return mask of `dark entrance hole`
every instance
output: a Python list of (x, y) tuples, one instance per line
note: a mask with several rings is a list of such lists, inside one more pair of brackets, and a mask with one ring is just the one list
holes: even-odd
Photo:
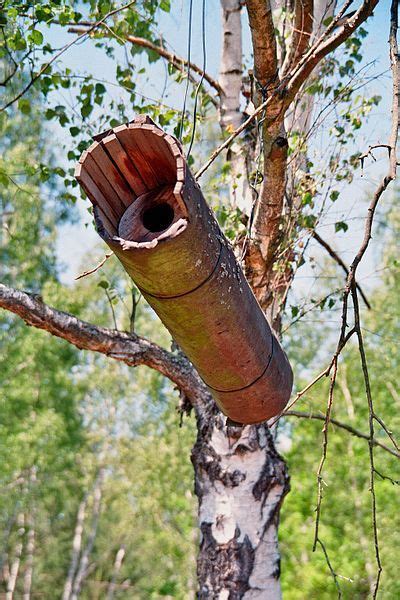
[(149, 208), (143, 212), (142, 217), (142, 221), (144, 226), (148, 231), (153, 232), (160, 232), (168, 228), (172, 224), (174, 217), (174, 211), (172, 207), (167, 203), (161, 203), (157, 205)]

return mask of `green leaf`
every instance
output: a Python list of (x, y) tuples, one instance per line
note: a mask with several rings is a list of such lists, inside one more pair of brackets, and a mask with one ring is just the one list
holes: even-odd
[(302, 204), (305, 205), (312, 205), (313, 196), (312, 196), (311, 192), (307, 192), (303, 194), (302, 199)]
[(101, 83), (96, 83), (95, 87), (95, 91), (96, 95), (101, 95), (105, 93), (106, 91), (106, 90), (105, 86)]
[(98, 287), (100, 287), (106, 290), (107, 289), (109, 288), (109, 284), (106, 280), (102, 280), (98, 283)]
[(89, 103), (82, 105), (81, 110), (81, 114), (83, 118), (88, 117), (91, 113), (93, 109), (93, 105), (92, 105)]
[(317, 218), (315, 215), (303, 215), (303, 216), (299, 218), (299, 222), (302, 226), (310, 229), (314, 229), (316, 224)]
[(13, 36), (10, 37), (8, 43), (10, 48), (17, 51), (20, 50), (25, 50), (27, 46), (25, 38), (22, 35), (21, 31), (18, 29)]
[(31, 110), (31, 105), (30, 101), (24, 98), (21, 98), (18, 102), (18, 107), (20, 111), (24, 114), (30, 114)]
[(17, 18), (18, 14), (18, 12), (16, 8), (14, 7), (8, 9), (7, 14), (10, 19), (13, 19)]
[(9, 178), (5, 172), (0, 171), (0, 184), (3, 188), (8, 187), (9, 183)]
[(74, 126), (72, 127), (69, 128), (69, 129), (72, 136), (75, 137), (79, 134), (80, 130), (78, 127)]
[(28, 39), (32, 44), (40, 46), (43, 42), (43, 34), (38, 30), (33, 29), (28, 36)]
[(160, 5), (159, 4), (160, 9), (166, 12), (170, 12), (171, 8), (171, 4), (170, 0), (161, 0)]
[(299, 311), (299, 307), (297, 306), (291, 306), (291, 312), (292, 318), (294, 318), (298, 315)]
[(339, 192), (337, 190), (333, 190), (330, 194), (330, 199), (333, 203), (334, 202), (338, 199), (339, 195)]
[(335, 223), (335, 232), (337, 232), (341, 231), (345, 232), (348, 230), (348, 226), (345, 222), (341, 221)]

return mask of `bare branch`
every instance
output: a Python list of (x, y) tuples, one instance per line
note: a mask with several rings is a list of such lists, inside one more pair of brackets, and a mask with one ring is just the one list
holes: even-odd
[(75, 280), (78, 280), (92, 274), (100, 269), (105, 263), (105, 262), (115, 253), (111, 252), (110, 253), (106, 253), (104, 258), (94, 267), (91, 269), (87, 270), (75, 277)]
[(95, 351), (125, 363), (129, 366), (146, 365), (165, 375), (181, 389), (195, 408), (199, 408), (209, 396), (206, 390), (189, 361), (181, 356), (176, 356), (146, 339), (135, 335), (96, 326), (81, 320), (72, 315), (55, 309), (46, 305), (39, 297), (0, 284), (0, 307), (10, 311), (22, 318), (27, 324), (44, 330), (56, 336), (66, 340), (80, 349)]
[[(327, 54), (335, 49), (349, 37), (371, 14), (379, 0), (365, 0), (359, 10), (351, 17), (344, 21), (343, 25), (329, 38), (324, 42), (327, 35), (335, 26), (342, 14), (338, 14), (331, 24), (298, 64), (294, 71), (288, 73), (287, 77), (278, 85), (269, 90), (269, 96), (210, 156), (203, 166), (197, 172), (194, 178), (199, 179), (215, 160), (223, 150), (227, 149), (236, 138), (261, 114), (271, 105), (274, 98), (279, 95), (283, 96), (285, 109), (289, 107), (299, 89), (316, 66)], [(286, 112), (283, 110), (275, 115), (275, 119), (282, 122)]]
[[(190, 69), (203, 77), (203, 69), (196, 64), (167, 50), (161, 45), (155, 44), (145, 38), (131, 35), (127, 35), (125, 39), (133, 45), (139, 46), (153, 51), (166, 60), (178, 70), (185, 73), (188, 66), (190, 66)], [(219, 94), (221, 93), (221, 88), (218, 82), (212, 76), (207, 73), (204, 73), (204, 78), (213, 89)], [(68, 28), (68, 32), (73, 33), (78, 33), (82, 35), (86, 32), (93, 30), (93, 25), (89, 30), (84, 29), (78, 22), (77, 26)], [(85, 28), (88, 24), (84, 24)]]
[[(370, 438), (369, 434), (366, 434), (362, 432), (348, 424), (333, 418), (329, 420), (331, 424), (348, 432), (358, 438), (363, 439), (369, 442)], [(285, 412), (284, 416), (292, 416), (304, 419), (316, 420), (325, 421), (325, 415), (294, 410), (290, 410)], [(400, 452), (397, 451), (384, 444), (375, 438), (373, 439), (373, 445), (381, 448), (395, 457), (400, 459)]]
[[(311, 234), (317, 242), (321, 245), (343, 270), (347, 276), (349, 273), (349, 268), (340, 257), (332, 247), (324, 240), (320, 236), (314, 229)], [(356, 286), (364, 302), (368, 309), (371, 309), (371, 306), (363, 291), (358, 283), (356, 281)]]
[[(357, 11), (351, 16), (346, 19), (342, 20), (344, 11), (351, 2), (348, 1), (317, 41), (313, 45), (295, 67), (294, 72), (290, 73), (288, 77), (289, 81), (287, 87), (287, 95), (286, 102), (290, 104), (302, 85), (314, 69), (321, 61), (325, 56), (337, 48), (352, 35), (361, 24), (371, 15), (379, 0), (365, 0)], [(340, 20), (343, 24), (336, 29), (337, 24)], [(332, 35), (329, 35), (333, 29)]]
[(319, 525), (321, 512), (322, 494), (322, 471), (327, 454), (328, 428), (331, 421), (331, 412), (333, 401), (333, 394), (337, 371), (337, 363), (339, 354), (343, 348), (348, 334), (346, 334), (348, 311), (348, 302), (350, 294), (353, 301), (354, 319), (354, 329), (357, 335), (359, 351), (368, 405), (369, 425), (369, 434), (368, 438), (369, 446), (370, 475), (369, 486), (371, 498), (372, 526), (377, 570), (372, 597), (377, 598), (382, 570), (378, 533), (375, 485), (375, 476), (377, 472), (375, 468), (374, 455), (375, 438), (374, 425), (375, 420), (381, 424), (397, 450), (400, 450), (391, 433), (376, 414), (373, 401), (366, 356), (362, 333), (360, 313), (356, 283), (356, 274), (357, 268), (365, 254), (371, 238), (374, 217), (379, 200), (389, 185), (396, 178), (397, 160), (397, 144), (399, 125), (399, 60), (397, 42), (398, 18), (398, 0), (392, 0), (391, 11), (391, 21), (389, 41), (390, 45), (390, 54), (393, 83), (392, 112), (392, 124), (389, 142), (389, 162), (388, 173), (383, 177), (374, 194), (369, 205), (368, 212), (365, 222), (363, 240), (349, 270), (346, 287), (343, 297), (342, 324), (337, 347), (333, 360), (334, 369), (331, 378), (327, 411), (324, 420), (324, 442), (322, 455), (318, 473), (318, 482), (317, 513), (315, 529), (314, 550), (319, 538)]
[[(314, 0), (295, 0), (295, 15), (293, 32), (291, 40), (291, 46), (289, 54), (285, 62), (289, 68), (295, 66), (306, 51), (310, 44), (313, 26)], [(285, 65), (283, 69), (285, 72)]]
[(260, 105), (234, 132), (211, 154), (209, 158), (200, 169), (196, 172), (195, 177), (196, 180), (199, 179), (221, 153), (221, 152), (229, 147), (236, 137), (238, 137), (256, 118), (259, 115), (271, 104), (272, 100), (272, 95), (267, 100)]
[(318, 485), (317, 499), (315, 527), (315, 532), (313, 546), (313, 551), (315, 551), (318, 542), (322, 543), (319, 536), (319, 528), (321, 513), (321, 509), (323, 494), (323, 486), (325, 485), (322, 474), (325, 462), (327, 458), (329, 426), (331, 419), (331, 415), (334, 398), (334, 390), (338, 367), (338, 352), (333, 359), (333, 369), (331, 375), (326, 413), (324, 416), (324, 425), (322, 430), (323, 436), (323, 447), (322, 454), (317, 471), (317, 487)]

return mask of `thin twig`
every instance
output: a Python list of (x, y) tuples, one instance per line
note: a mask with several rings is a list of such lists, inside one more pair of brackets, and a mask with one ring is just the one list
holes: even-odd
[(329, 556), (324, 543), (319, 539), (317, 540), (321, 547), (324, 554), (327, 565), (334, 581), (337, 591), (339, 600), (341, 597), (342, 599), (342, 594), (340, 585), (338, 580), (338, 576), (336, 572), (334, 570), (330, 561)]
[[(348, 424), (338, 420), (334, 418), (330, 418), (330, 422), (337, 427), (342, 429), (359, 438), (368, 441), (370, 440), (370, 436), (360, 431)], [(301, 411), (293, 410), (289, 410), (284, 413), (284, 417), (291, 416), (304, 419), (325, 421), (325, 415), (320, 414), (311, 412), (311, 413)], [(379, 447), (389, 453), (395, 457), (400, 459), (400, 452), (392, 449), (375, 438), (374, 438), (373, 442), (374, 446)]]
[[(337, 359), (344, 346), (346, 335), (349, 295), (353, 302), (354, 322), (354, 329), (357, 335), (359, 351), (368, 405), (369, 425), (370, 486), (372, 510), (372, 523), (377, 570), (373, 598), (375, 600), (378, 593), (382, 569), (378, 534), (375, 486), (374, 446), (376, 446), (376, 441), (374, 437), (374, 420), (380, 421), (375, 412), (371, 390), (365, 349), (362, 334), (360, 313), (356, 283), (356, 271), (367, 250), (372, 234), (372, 230), (376, 208), (381, 197), (389, 185), (396, 178), (397, 160), (396, 151), (399, 126), (399, 69), (397, 39), (398, 19), (398, 0), (392, 0), (391, 13), (390, 38), (389, 36), (391, 65), (393, 77), (392, 124), (389, 142), (389, 164), (388, 173), (383, 177), (374, 194), (369, 205), (365, 223), (363, 240), (350, 266), (343, 298), (342, 324), (336, 352), (333, 359), (334, 369), (332, 373), (329, 394), (327, 411), (325, 416), (323, 452), (318, 472), (317, 514), (315, 527), (314, 550), (317, 542), (321, 543), (319, 537), (319, 526), (321, 514), (322, 494), (322, 472), (327, 453), (328, 433), (332, 407), (334, 386), (337, 372)], [(390, 431), (389, 437), (398, 451), (398, 448)], [(384, 430), (389, 433), (385, 425)]]
[[(153, 51), (166, 60), (178, 70), (185, 73), (188, 67), (202, 77), (203, 69), (196, 64), (165, 49), (162, 45), (156, 44), (145, 38), (131, 35), (127, 35), (124, 39), (134, 45), (146, 48)], [(204, 73), (204, 78), (212, 88), (214, 88), (218, 95), (222, 92), (220, 83), (207, 73)], [(83, 33), (82, 24), (77, 23), (77, 25), (68, 29), (68, 33)], [(112, 35), (116, 35), (111, 29), (107, 27), (112, 33)]]
[[(321, 237), (314, 229), (311, 234), (317, 242), (321, 245), (343, 270), (348, 277), (349, 272), (349, 268), (347, 266), (334, 249), (323, 239)], [(371, 305), (366, 297), (366, 296), (358, 283), (355, 284), (364, 302), (368, 309), (371, 309)]]
[(106, 253), (104, 258), (93, 268), (86, 271), (85, 271), (76, 277), (75, 276), (75, 280), (78, 280), (92, 274), (100, 269), (105, 263), (105, 262), (115, 253), (111, 252), (110, 253)]
[(329, 389), (328, 400), (326, 412), (324, 419), (323, 434), (323, 450), (317, 472), (317, 486), (318, 490), (317, 495), (316, 518), (315, 523), (315, 531), (313, 547), (313, 551), (315, 551), (318, 541), (322, 546), (322, 543), (319, 537), (319, 527), (321, 515), (321, 508), (323, 496), (323, 487), (324, 482), (322, 477), (324, 465), (327, 457), (329, 424), (331, 419), (331, 414), (334, 397), (334, 389), (338, 367), (338, 355), (335, 355), (333, 363), (333, 367)]

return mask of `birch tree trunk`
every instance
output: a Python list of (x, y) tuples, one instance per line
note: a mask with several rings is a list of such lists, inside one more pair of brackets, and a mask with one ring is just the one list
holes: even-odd
[[(226, 424), (226, 419), (215, 407), (213, 401), (205, 399), (202, 410), (197, 412), (198, 436), (191, 455), (195, 471), (195, 490), (199, 504), (200, 547), (197, 564), (198, 582), (198, 597), (202, 600), (277, 599), (281, 598), (278, 538), (279, 512), (285, 495), (289, 489), (289, 479), (285, 462), (277, 453), (267, 424), (241, 427)], [(219, 82), (221, 87), (220, 126), (223, 131), (230, 132), (244, 120), (239, 97), (243, 88), (243, 60), (241, 15), (242, 3), (238, 0), (221, 0), (223, 39)], [(231, 145), (227, 158), (230, 164), (230, 204), (250, 216), (256, 196), (250, 184), (251, 173), (256, 170), (255, 159), (257, 141), (253, 131)]]
[[(241, 16), (242, 6), (241, 0), (221, 0), (222, 19), (222, 50), (220, 62), (220, 76), (219, 81), (221, 89), (219, 122), (223, 131), (231, 132), (240, 126), (244, 116), (240, 108), (240, 100), (243, 83), (243, 60)], [(230, 164), (230, 202), (233, 208), (238, 208), (246, 214), (250, 214), (253, 201), (253, 193), (249, 183), (249, 176), (253, 167), (254, 145), (251, 135), (246, 133), (247, 146), (237, 141), (231, 145), (227, 158)]]
[(31, 592), (33, 576), (34, 550), (35, 552), (35, 524), (33, 514), (29, 514), (27, 518), (27, 524), (29, 528), (27, 534), (26, 557), (26, 562), (24, 576), (23, 591), (23, 600), (30, 600), (31, 596)]
[(90, 556), (92, 552), (96, 537), (101, 510), (101, 503), (103, 491), (103, 485), (105, 474), (105, 468), (101, 467), (95, 481), (92, 494), (93, 494), (92, 519), (87, 541), (79, 560), (79, 566), (76, 573), (75, 579), (72, 586), (72, 591), (70, 595), (70, 600), (77, 600), (80, 594), (84, 582), (88, 574)]
[(285, 462), (275, 450), (271, 434), (267, 424), (241, 427), (226, 425), (226, 418), (210, 404), (207, 411), (198, 418), (198, 437), (192, 453), (192, 460), (195, 471), (195, 490), (199, 503), (200, 549), (198, 559), (199, 599), (237, 600), (242, 599), (277, 599), (281, 597), (280, 584), (280, 559), (278, 545), (279, 512), (283, 499), (289, 488), (289, 480)]
[(108, 587), (106, 600), (113, 600), (116, 588), (116, 581), (121, 568), (122, 564), (125, 554), (125, 547), (121, 546), (117, 552), (114, 563), (112, 577)]
[(72, 590), (72, 588), (81, 550), (85, 515), (88, 500), (88, 496), (86, 494), (79, 506), (77, 516), (72, 547), (71, 560), (63, 592), (62, 600), (69, 600)]
[(25, 518), (24, 513), (20, 513), (17, 518), (17, 523), (18, 527), (17, 536), (18, 536), (15, 547), (13, 560), (11, 564), (10, 572), (7, 584), (6, 600), (13, 600), (20, 567), (21, 559), (23, 548), (24, 543), (25, 527)]
[[(33, 499), (32, 501), (32, 505), (26, 516), (26, 521), (28, 529), (27, 533), (26, 554), (25, 567), (23, 583), (23, 600), (30, 600), (31, 594), (33, 575), (36, 531), (35, 530), (35, 507)], [(33, 498), (34, 496), (34, 491), (33, 489), (37, 481), (36, 473), (37, 469), (33, 465), (30, 470), (29, 480), (30, 492)]]

